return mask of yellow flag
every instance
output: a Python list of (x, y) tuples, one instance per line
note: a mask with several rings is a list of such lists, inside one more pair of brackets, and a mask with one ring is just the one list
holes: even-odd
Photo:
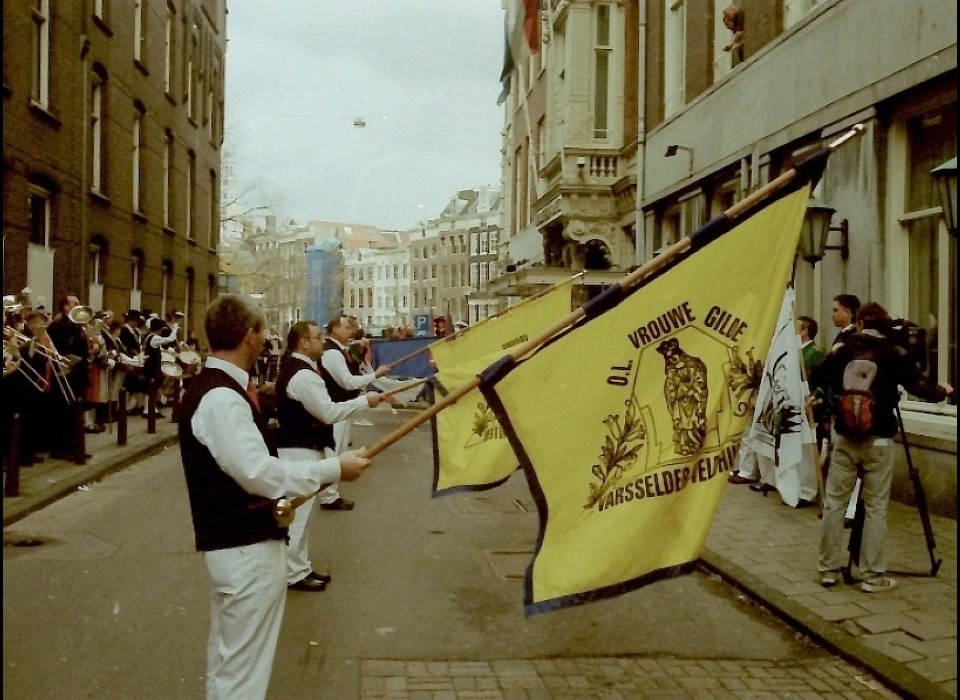
[[(496, 419), (479, 390), (473, 390), (434, 418), (435, 442), (435, 466), (434, 493), (457, 488), (482, 489), (498, 485), (507, 479), (518, 467), (517, 459)], [(529, 340), (571, 312), (572, 279), (559, 284), (543, 295), (520, 303), (502, 315), (479, 323), (460, 335), (439, 341), (429, 346), (438, 370), (435, 380), (440, 392), (456, 390), (495, 361), (509, 353), (510, 349)]]
[(525, 610), (528, 615), (616, 595), (685, 570), (700, 554), (738, 452), (739, 441), (753, 413), (753, 403), (791, 269), (808, 195), (807, 186), (769, 205), (594, 318), (556, 339), (484, 390), (525, 469), (540, 512), (540, 537), (526, 577)]

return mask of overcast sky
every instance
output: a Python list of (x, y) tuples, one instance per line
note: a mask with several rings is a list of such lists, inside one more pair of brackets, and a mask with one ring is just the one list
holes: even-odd
[[(368, 223), (384, 228), (406, 229), (427, 218), (436, 217), (456, 190), (483, 185), (499, 186), (502, 107), (496, 107), (503, 47), (503, 11), (499, 0), (232, 0), (228, 3), (226, 77), (226, 151), (236, 158), (238, 181), (257, 188), (256, 198), (274, 201), (280, 215), (302, 222), (313, 219)], [(367, 120), (364, 129), (352, 125), (357, 116)]]

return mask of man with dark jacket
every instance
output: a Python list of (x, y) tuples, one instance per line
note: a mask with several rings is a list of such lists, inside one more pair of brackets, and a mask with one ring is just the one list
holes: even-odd
[(258, 406), (249, 372), (262, 350), (266, 320), (263, 312), (249, 296), (227, 294), (219, 296), (206, 311), (205, 330), (211, 355), (184, 395), (179, 422), (180, 447), (198, 551), (202, 552), (211, 585), (211, 621), (207, 650), (206, 699), (265, 698), (275, 654), (286, 597), (286, 528), (272, 516), (275, 499), (310, 494), (324, 483), (358, 479), (371, 462), (359, 452), (346, 452), (337, 457), (296, 461), (280, 459), (275, 446), (266, 444), (267, 426)]
[(884, 546), (887, 528), (887, 510), (891, 488), (895, 435), (898, 429), (896, 410), (901, 385), (911, 393), (931, 401), (942, 401), (954, 391), (950, 385), (931, 385), (907, 355), (884, 335), (892, 326), (889, 315), (879, 304), (869, 303), (860, 308), (857, 318), (857, 332), (832, 350), (812, 374), (811, 383), (820, 388), (833, 392), (837, 399), (833, 407), (833, 449), (826, 487), (818, 568), (822, 586), (834, 586), (844, 562), (842, 539), (844, 512), (860, 471), (866, 515), (861, 540), (859, 568), (863, 577), (862, 591), (871, 593), (892, 590), (897, 581), (885, 576)]

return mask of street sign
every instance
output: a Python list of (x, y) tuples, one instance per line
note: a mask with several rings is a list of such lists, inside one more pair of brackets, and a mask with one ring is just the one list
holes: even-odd
[(414, 337), (429, 337), (433, 334), (432, 321), (432, 314), (418, 314), (413, 317), (414, 323)]

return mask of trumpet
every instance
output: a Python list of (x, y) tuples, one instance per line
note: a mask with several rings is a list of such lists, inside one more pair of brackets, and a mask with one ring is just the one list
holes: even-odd
[[(45, 355), (49, 361), (53, 362), (63, 373), (67, 373), (73, 369), (82, 358), (75, 355), (63, 355), (54, 348), (49, 348), (39, 342), (36, 343), (37, 350)], [(8, 326), (4, 326), (5, 343), (9, 341), (17, 345), (18, 353), (20, 347), (32, 342), (40, 340), (23, 334)]]

